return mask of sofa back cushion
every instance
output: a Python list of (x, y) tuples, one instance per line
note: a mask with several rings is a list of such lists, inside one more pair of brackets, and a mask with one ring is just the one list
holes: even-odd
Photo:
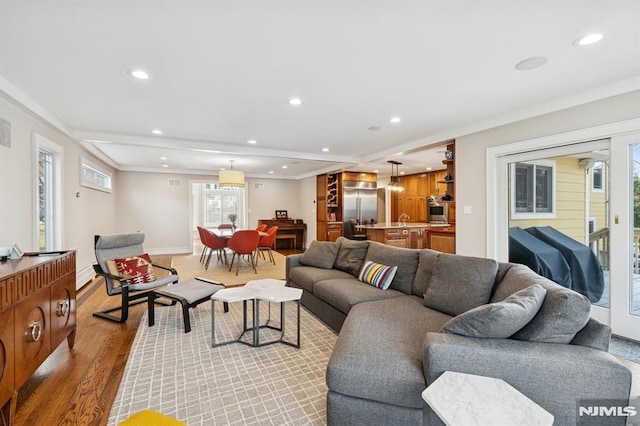
[(324, 269), (332, 269), (334, 265), (340, 246), (340, 242), (323, 242), (313, 240), (309, 247), (299, 259), (299, 263), (303, 265), (316, 267)]
[(349, 273), (355, 277), (358, 277), (360, 271), (365, 260), (365, 259), (369, 245), (369, 240), (362, 241), (350, 240), (340, 236), (337, 241), (340, 245), (340, 246), (336, 260), (334, 264), (334, 268)]
[(372, 241), (369, 245), (365, 260), (391, 266), (397, 266), (397, 271), (389, 287), (395, 289), (407, 294), (412, 294), (412, 286), (418, 265), (420, 250), (399, 248)]
[(532, 321), (514, 335), (513, 339), (530, 341), (569, 344), (575, 336), (587, 323), (589, 319), (591, 306), (588, 299), (575, 291), (565, 288), (535, 273), (523, 265), (513, 265), (507, 272), (503, 280), (499, 283), (491, 300), (493, 302), (502, 301), (517, 291), (538, 283), (548, 291), (542, 306)]
[(418, 265), (412, 287), (412, 294), (420, 297), (424, 297), (430, 283), (435, 265), (436, 260), (440, 252), (428, 249), (420, 250)]
[(477, 307), (488, 303), (491, 297), (491, 292), (493, 288), (498, 267), (498, 263), (492, 259), (480, 258), (440, 253), (437, 257), (430, 283), (424, 297), (424, 306), (455, 316)]

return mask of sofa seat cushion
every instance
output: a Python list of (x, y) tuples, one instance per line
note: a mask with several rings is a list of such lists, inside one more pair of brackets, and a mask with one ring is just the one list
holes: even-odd
[(314, 292), (313, 288), (315, 283), (322, 280), (339, 279), (351, 279), (353, 278), (349, 273), (333, 269), (325, 269), (309, 266), (297, 266), (289, 270), (289, 279), (295, 283), (299, 287), (308, 292), (312, 293)]
[(381, 243), (372, 241), (369, 245), (365, 260), (381, 264), (398, 267), (397, 271), (390, 285), (390, 288), (401, 291), (406, 294), (411, 294), (413, 283), (418, 265), (420, 250), (400, 248), (386, 245)]
[(421, 395), (426, 386), (422, 363), (424, 337), (427, 332), (439, 330), (452, 317), (423, 306), (421, 298), (414, 296), (404, 296), (396, 298), (359, 304), (353, 307), (342, 328), (327, 367), (327, 383), (329, 390), (354, 397), (412, 408), (422, 408), (423, 402)]
[(348, 314), (352, 307), (359, 303), (370, 301), (393, 298), (404, 296), (404, 293), (392, 289), (382, 290), (351, 277), (348, 279), (335, 279), (318, 281), (314, 285), (313, 292), (316, 297), (336, 308), (345, 314)]
[(537, 283), (547, 290), (547, 294), (540, 310), (528, 324), (511, 337), (514, 339), (540, 342), (568, 344), (587, 323), (590, 317), (591, 305), (586, 297), (574, 291), (561, 286), (537, 274), (524, 265), (513, 265), (507, 272), (495, 291), (491, 301), (495, 302), (502, 301), (517, 291)]

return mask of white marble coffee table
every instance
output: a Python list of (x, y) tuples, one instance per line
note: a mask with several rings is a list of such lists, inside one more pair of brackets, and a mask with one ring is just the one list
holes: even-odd
[(468, 374), (446, 371), (426, 389), (422, 392), (422, 397), (446, 425), (509, 425), (530, 426), (553, 425), (554, 416), (536, 404), (524, 395), (508, 384), (504, 380)]
[[(246, 286), (220, 290), (211, 296), (212, 310), (212, 348), (232, 343), (242, 343), (254, 347), (258, 347), (276, 343), (282, 343), (299, 348), (300, 344), (300, 300), (302, 293), (301, 289), (285, 287), (285, 280), (264, 279), (247, 282)], [(227, 302), (225, 303), (243, 302), (243, 331), (237, 339), (225, 342), (217, 343), (215, 335), (215, 301)], [(285, 326), (285, 303), (291, 301), (297, 301), (298, 308), (297, 323), (297, 342), (295, 343), (284, 340)], [(269, 310), (269, 319), (265, 325), (259, 325), (259, 301), (273, 302), (281, 304), (280, 328), (269, 325), (271, 315)], [(280, 338), (268, 342), (260, 343), (260, 328), (270, 328), (281, 332)], [(252, 326), (248, 328), (247, 313), (247, 301), (252, 301), (253, 315)], [(251, 343), (242, 339), (248, 331), (252, 332), (252, 339)]]
[[(262, 346), (274, 343), (283, 343), (300, 349), (300, 302), (302, 293), (302, 289), (282, 286), (284, 287), (276, 287), (266, 288), (259, 291), (256, 297), (257, 300), (256, 305), (257, 307), (256, 312), (259, 314), (259, 301), (265, 301), (273, 303), (280, 303), (280, 328), (276, 328), (269, 325), (261, 326), (277, 330), (281, 332), (279, 339), (264, 343), (258, 346)], [(296, 343), (284, 340), (285, 328), (285, 304), (290, 301), (297, 301), (297, 339)], [(269, 313), (269, 321), (270, 319), (270, 311)], [(259, 319), (259, 315), (255, 316)], [(259, 339), (259, 332), (258, 334), (258, 341)]]
[[(258, 341), (255, 324), (258, 317), (256, 311), (257, 305), (255, 302), (255, 297), (256, 289), (241, 287), (237, 287), (220, 290), (211, 296), (211, 308), (212, 330), (212, 347), (216, 347), (226, 345), (232, 343), (241, 343), (251, 345), (242, 339), (247, 331), (253, 331), (253, 342), (252, 346), (256, 346)], [(215, 301), (220, 301), (224, 303), (228, 303), (243, 302), (243, 330), (241, 334), (237, 339), (220, 343), (216, 343)], [(250, 328), (247, 327), (247, 302), (251, 299), (253, 306), (253, 326)]]

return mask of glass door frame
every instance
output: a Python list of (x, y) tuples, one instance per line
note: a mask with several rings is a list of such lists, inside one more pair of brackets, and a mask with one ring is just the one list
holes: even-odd
[(632, 300), (633, 270), (632, 266), (633, 238), (633, 205), (631, 198), (633, 187), (633, 171), (631, 147), (635, 144), (640, 144), (640, 131), (612, 137), (611, 148), (611, 160), (610, 177), (611, 181), (610, 226), (610, 266), (611, 298), (609, 316), (609, 323), (614, 333), (621, 336), (640, 341), (640, 316), (631, 315), (630, 310)]
[[(610, 216), (611, 220), (610, 233), (610, 283), (611, 299), (610, 308), (592, 307), (592, 316), (611, 326), (614, 334), (640, 341), (640, 318), (631, 316), (629, 310), (630, 297), (629, 286), (633, 279), (630, 261), (629, 252), (631, 248), (632, 206), (629, 199), (630, 177), (630, 145), (640, 142), (640, 118), (626, 121), (600, 126), (488, 148), (486, 158), (486, 195), (487, 199), (486, 224), (487, 257), (502, 261), (508, 261), (508, 163), (517, 158), (527, 158), (528, 153), (537, 157), (557, 155), (572, 149), (589, 149), (592, 143), (596, 143), (603, 139), (609, 139), (610, 164)], [(617, 214), (619, 224), (614, 223)], [(620, 282), (628, 283), (626, 285), (614, 284)]]

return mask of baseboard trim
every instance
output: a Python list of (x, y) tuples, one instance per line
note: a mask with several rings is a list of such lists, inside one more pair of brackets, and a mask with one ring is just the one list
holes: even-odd
[(80, 289), (94, 279), (96, 275), (92, 265), (90, 264), (76, 270), (76, 290)]
[(193, 248), (188, 246), (184, 246), (186, 247), (160, 248), (150, 249), (146, 250), (149, 255), (163, 255), (184, 254), (193, 254)]

